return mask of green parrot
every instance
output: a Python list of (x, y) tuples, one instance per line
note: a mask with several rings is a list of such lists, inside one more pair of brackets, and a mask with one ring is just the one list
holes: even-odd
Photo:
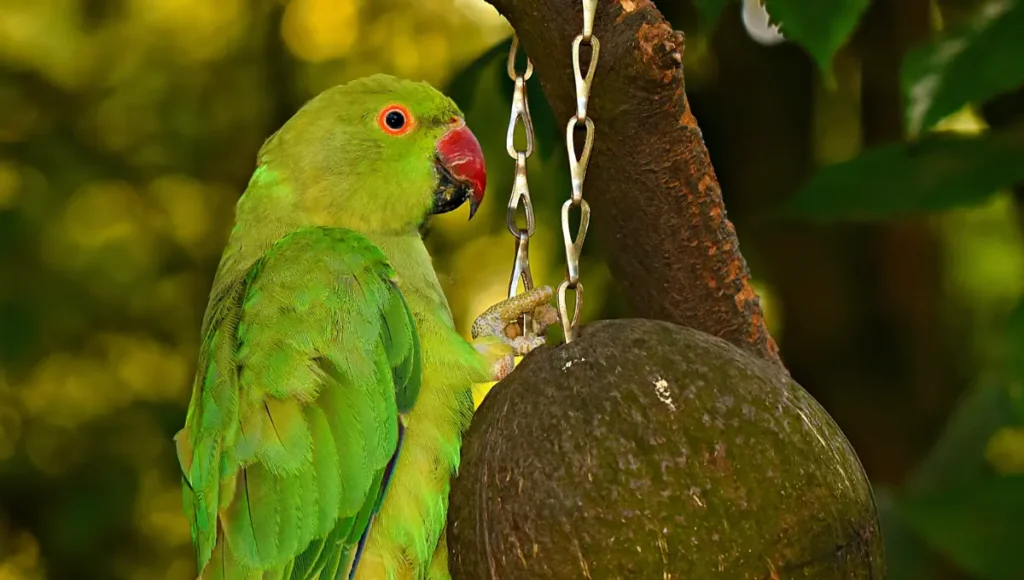
[(539, 331), (556, 321), (549, 287), (538, 288), (492, 306), (474, 322), (472, 342), (459, 335), (419, 231), (429, 215), (452, 211), (469, 201), (471, 219), (484, 196), (486, 173), (482, 150), (455, 103), (429, 85), (377, 74), (329, 89), (307, 103), (262, 145), (254, 174), (236, 206), (235, 223), (215, 277), (202, 327), (198, 366), (184, 427), (174, 437), (183, 480), (184, 508), (190, 523), (200, 579), (448, 579), (445, 526), (450, 478), (458, 468), (461, 437), (473, 414), (472, 384), (502, 379), (511, 369), (513, 358), (544, 344), (544, 338), (512, 331), (520, 316), (531, 313)]

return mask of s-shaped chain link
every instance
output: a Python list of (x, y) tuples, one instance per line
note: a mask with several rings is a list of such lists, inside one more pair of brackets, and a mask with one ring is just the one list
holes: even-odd
[[(526, 292), (533, 290), (533, 281), (529, 261), (529, 240), (536, 230), (535, 216), (529, 190), (526, 165), (528, 159), (533, 153), (535, 136), (526, 93), (526, 82), (533, 74), (533, 63), (527, 58), (525, 72), (516, 71), (516, 59), (519, 45), (517, 36), (513, 36), (507, 63), (508, 76), (515, 82), (510, 119), (506, 139), (506, 148), (508, 153), (515, 161), (514, 183), (507, 209), (507, 227), (516, 240), (514, 264), (509, 284), (508, 298), (515, 297), (521, 281)], [(516, 129), (521, 124), (525, 134), (525, 149), (517, 149), (514, 140)], [(525, 336), (533, 335), (528, 314), (524, 314), (522, 320), (522, 330)], [(523, 216), (524, 224), (520, 225), (520, 209)]]
[[(566, 129), (566, 140), (571, 180), (571, 196), (562, 206), (561, 223), (567, 263), (566, 279), (558, 286), (558, 308), (566, 344), (574, 339), (581, 312), (583, 299), (583, 286), (580, 280), (579, 261), (590, 220), (590, 206), (583, 198), (583, 185), (594, 142), (595, 129), (593, 120), (586, 115), (592, 84), (598, 61), (600, 43), (592, 33), (597, 0), (583, 0), (583, 21), (582, 32), (572, 41), (572, 57), (576, 95), (576, 113), (569, 120)], [(580, 212), (579, 228), (574, 238), (569, 223), (570, 210), (577, 207)], [(582, 70), (580, 51), (584, 43), (591, 47), (591, 55), (585, 75)], [(578, 155), (573, 133), (581, 125), (585, 131), (583, 150)], [(569, 290), (575, 291), (574, 311), (570, 314), (567, 304), (567, 294)]]
[[(566, 129), (566, 141), (571, 181), (571, 196), (563, 205), (561, 211), (561, 223), (567, 263), (566, 278), (558, 287), (558, 311), (566, 343), (571, 342), (575, 337), (583, 302), (583, 286), (580, 280), (579, 261), (590, 220), (590, 206), (583, 198), (583, 185), (594, 142), (595, 127), (592, 119), (587, 116), (587, 107), (599, 54), (599, 41), (593, 34), (593, 23), (597, 0), (583, 0), (583, 31), (572, 41), (572, 56), (576, 94), (576, 112), (569, 120)], [(515, 297), (521, 280), (525, 291), (529, 291), (534, 287), (529, 264), (529, 239), (535, 233), (536, 223), (527, 180), (526, 163), (534, 148), (534, 131), (528, 105), (525, 82), (532, 76), (533, 66), (529, 58), (524, 72), (517, 71), (515, 65), (519, 45), (517, 36), (513, 36), (507, 64), (508, 75), (515, 83), (511, 113), (506, 140), (507, 151), (516, 163), (513, 190), (508, 204), (507, 223), (509, 230), (516, 239), (516, 253), (508, 293), (509, 298)], [(521, 124), (524, 128), (526, 137), (525, 150), (515, 148), (514, 139), (516, 127)], [(580, 225), (574, 237), (569, 224), (570, 211), (576, 207), (580, 212)], [(574, 136), (575, 130), (582, 126), (585, 131), (583, 150), (577, 154)], [(591, 57), (584, 75), (580, 55), (583, 44), (591, 47)], [(523, 316), (522, 325), (524, 335), (532, 332), (527, 314)], [(567, 296), (570, 289), (575, 295), (573, 313), (569, 312)], [(525, 223), (521, 226), (518, 218), (521, 208)]]

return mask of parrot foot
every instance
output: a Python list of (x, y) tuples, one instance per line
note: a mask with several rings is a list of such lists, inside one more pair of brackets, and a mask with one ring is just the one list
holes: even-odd
[[(482, 353), (488, 351), (487, 344), (496, 340), (504, 345), (492, 366), (495, 381), (500, 381), (513, 370), (515, 356), (524, 356), (533, 350), (545, 344), (546, 340), (543, 334), (547, 327), (559, 321), (558, 312), (550, 303), (554, 293), (550, 286), (542, 286), (500, 302), (490, 307), (476, 319), (472, 327), (472, 336)], [(521, 324), (521, 317), (525, 314), (531, 314), (533, 336), (525, 336)]]

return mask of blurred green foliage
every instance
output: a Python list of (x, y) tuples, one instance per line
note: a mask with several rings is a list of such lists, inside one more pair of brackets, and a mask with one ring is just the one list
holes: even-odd
[(912, 142), (899, 142), (876, 147), (848, 161), (830, 166), (816, 174), (811, 181), (780, 209), (783, 216), (818, 220), (855, 219), (884, 219), (922, 212), (975, 206), (998, 194), (999, 190), (1024, 179), (1024, 164), (1019, 162), (1024, 145), (1024, 133), (1017, 131), (1003, 131), (973, 136), (932, 134)]
[[(513, 165), (504, 148), (512, 85), (503, 69), (510, 28), (484, 0), (5, 0), (0, 3), (0, 580), (51, 578), (192, 578), (194, 570), (171, 437), (183, 422), (202, 311), (237, 199), (262, 141), (307, 99), (328, 86), (378, 71), (429, 81), (453, 94), (484, 147), (490, 176), (486, 202), (472, 223), (461, 213), (437, 218), (427, 239), (460, 328), (506, 292), (513, 245), (504, 218)], [(656, 1), (686, 38), (687, 92), (709, 147), (775, 337), (793, 374), (840, 421), (877, 484), (892, 579), (1024, 577), (1019, 538), (1024, 536), (1024, 252), (1019, 204), (1024, 154), (1019, 23), (1024, 6), (1019, 0), (837, 0), (814, 4), (769, 0), (767, 8), (791, 42), (763, 47), (743, 28), (740, 0)], [(560, 132), (536, 80), (528, 86), (539, 146), (528, 167), (539, 223), (532, 254), (534, 277), (546, 283), (563, 276), (557, 210), (570, 189)], [(584, 320), (629, 314), (595, 243), (588, 241), (581, 268), (587, 289)]]
[(780, 32), (788, 38), (804, 47), (823, 71), (830, 72), (833, 55), (857, 26), (864, 12), (870, 4), (870, 0), (844, 0), (836, 2), (826, 2), (810, 3), (797, 0), (765, 0), (764, 5), (774, 22), (780, 24)]
[[(821, 221), (886, 220), (981, 205), (1000, 193), (1013, 189), (1018, 205), (1024, 197), (1024, 51), (1024, 1), (1000, 0), (980, 4), (975, 14), (905, 54), (900, 74), (907, 138), (875, 146), (847, 160), (821, 167), (809, 182), (779, 207), (775, 217)], [(1024, 301), (1001, 326), (1000, 355), (993, 355), (977, 385), (963, 398), (938, 441), (913, 471), (902, 489), (879, 488), (879, 507), (894, 580), (932, 577), (935, 573), (927, 545), (975, 578), (998, 580), (1024, 579), (1024, 405), (1021, 400), (1024, 377)], [(764, 5), (782, 32), (807, 50), (828, 75), (836, 52), (847, 40), (868, 3), (861, 0), (844, 0), (814, 5), (767, 0)], [(1014, 116), (997, 115), (997, 127), (988, 126), (971, 111), (1016, 90)], [(969, 122), (941, 124), (960, 110)], [(992, 255), (975, 257), (999, 265), (1001, 257)]]

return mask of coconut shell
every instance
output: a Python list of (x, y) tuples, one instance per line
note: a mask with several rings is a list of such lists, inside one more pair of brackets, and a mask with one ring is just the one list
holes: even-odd
[(464, 439), (461, 469), (451, 488), (448, 532), (449, 564), (453, 580), (642, 579), (884, 579), (883, 550), (871, 487), (854, 450), (827, 412), (777, 364), (762, 360), (718, 338), (672, 324), (646, 320), (614, 320), (588, 325), (573, 343), (534, 351), (486, 397)]

